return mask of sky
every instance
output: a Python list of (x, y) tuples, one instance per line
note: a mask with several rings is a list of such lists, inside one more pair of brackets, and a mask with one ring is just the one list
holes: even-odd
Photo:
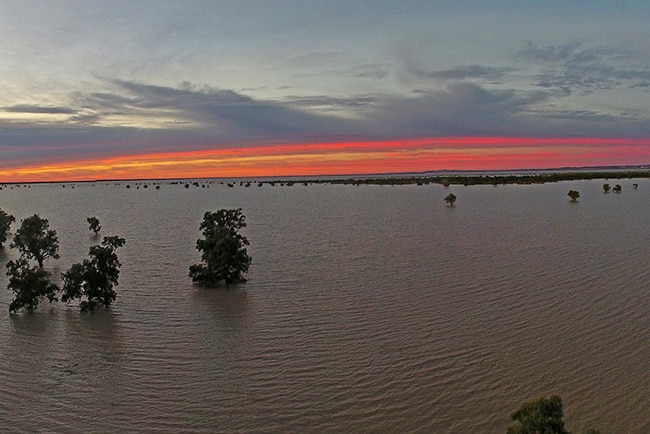
[(488, 1), (290, 0), (184, 1), (0, 0), (0, 182), (72, 180), (361, 174), (450, 170), (478, 170), (650, 164), (650, 1), (546, 1), (504, 0)]

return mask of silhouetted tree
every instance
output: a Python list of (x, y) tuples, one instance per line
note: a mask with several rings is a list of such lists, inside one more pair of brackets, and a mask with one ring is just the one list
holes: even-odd
[(603, 192), (605, 193), (609, 193), (609, 192), (611, 188), (609, 184), (608, 183), (604, 183), (606, 184), (603, 184)]
[(580, 196), (579, 192), (575, 190), (570, 190), (567, 195), (570, 197), (571, 201), (572, 202), (576, 202), (577, 200)]
[(633, 183), (633, 187), (635, 190), (638, 189), (638, 183)]
[(622, 189), (622, 188), (620, 184), (616, 184), (612, 189), (613, 192), (617, 193), (621, 193)]
[(50, 257), (57, 259), (59, 258), (58, 251), (59, 244), (57, 235), (55, 231), (49, 228), (49, 223), (47, 219), (42, 219), (36, 214), (23, 220), (20, 227), (16, 232), (10, 247), (17, 248), (23, 258), (36, 260), (41, 269), (43, 266), (43, 261)]
[(2, 247), (4, 243), (7, 239), (7, 235), (9, 231), (11, 224), (15, 221), (15, 217), (5, 212), (4, 210), (0, 209), (0, 247)]
[(250, 244), (247, 238), (240, 234), (239, 230), (246, 227), (245, 218), (240, 207), (239, 209), (222, 209), (215, 212), (206, 212), (200, 227), (204, 238), (196, 241), (196, 249), (201, 252), (202, 263), (189, 266), (189, 274), (193, 281), (203, 286), (210, 287), (217, 287), (223, 280), (227, 285), (247, 282), (243, 275), (248, 271), (251, 260), (245, 247)]
[(93, 231), (95, 235), (97, 235), (101, 229), (101, 224), (98, 218), (93, 216), (94, 217), (89, 217), (88, 216), (87, 221), (89, 225), (89, 230)]
[(91, 311), (101, 306), (108, 307), (116, 298), (114, 287), (118, 285), (119, 269), (121, 265), (115, 252), (117, 248), (121, 247), (126, 243), (125, 239), (117, 236), (103, 237), (101, 245), (90, 246), (89, 253), (90, 259), (86, 259), (81, 263), (73, 264), (66, 272), (61, 275), (64, 283), (62, 301), (67, 302), (73, 299), (87, 298), (79, 304), (82, 311)]
[(454, 206), (454, 204), (457, 198), (455, 194), (451, 193), (444, 198), (444, 201), (450, 206)]
[(41, 267), (31, 266), (26, 258), (20, 258), (14, 261), (9, 261), (6, 266), (8, 271), (6, 273), (9, 278), (8, 289), (14, 292), (14, 298), (9, 306), (9, 311), (14, 312), (22, 308), (32, 311), (37, 307), (42, 297), (47, 297), (50, 302), (57, 300), (56, 294), (59, 288), (49, 280), (50, 274)]

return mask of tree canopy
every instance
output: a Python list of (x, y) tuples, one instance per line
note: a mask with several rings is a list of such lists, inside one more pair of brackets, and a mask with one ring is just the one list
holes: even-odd
[(44, 260), (50, 257), (57, 259), (59, 258), (58, 249), (59, 245), (56, 231), (49, 228), (49, 223), (47, 219), (43, 219), (36, 214), (23, 220), (20, 227), (16, 232), (11, 247), (18, 248), (22, 257), (28, 259), (35, 259), (42, 269)]
[(50, 302), (57, 300), (56, 294), (59, 288), (49, 280), (50, 274), (41, 267), (31, 266), (26, 258), (20, 258), (14, 261), (9, 261), (6, 266), (9, 278), (8, 289), (14, 293), (14, 297), (9, 306), (9, 311), (14, 312), (22, 308), (25, 308), (30, 311), (35, 310), (43, 296), (47, 297)]
[(117, 248), (121, 247), (126, 243), (125, 239), (115, 236), (103, 237), (101, 245), (90, 246), (89, 253), (90, 259), (86, 259), (81, 263), (73, 264), (66, 272), (61, 275), (64, 283), (62, 290), (62, 301), (67, 302), (73, 299), (87, 298), (79, 303), (82, 311), (92, 311), (101, 306), (107, 307), (111, 305), (116, 298), (114, 287), (118, 285), (119, 269), (121, 265), (115, 252)]
[(8, 233), (11, 225), (15, 221), (15, 217), (5, 212), (4, 210), (0, 209), (0, 248), (6, 242)]
[(248, 271), (251, 260), (245, 247), (249, 245), (248, 239), (239, 233), (239, 230), (246, 227), (245, 217), (241, 208), (237, 209), (222, 209), (215, 212), (205, 212), (200, 228), (204, 238), (196, 240), (196, 249), (201, 252), (202, 263), (189, 266), (189, 274), (194, 282), (207, 287), (215, 287), (224, 281), (226, 285), (244, 283), (246, 280), (243, 275)]
[(444, 198), (444, 201), (450, 206), (454, 206), (455, 201), (457, 200), (457, 196), (455, 194), (451, 193)]
[(558, 395), (554, 395), (549, 398), (544, 397), (531, 401), (523, 403), (520, 408), (511, 414), (514, 423), (507, 428), (507, 434), (569, 434), (565, 427), (563, 416), (563, 408), (561, 399)]
[[(563, 406), (561, 398), (557, 394), (548, 398), (544, 397), (523, 403), (519, 408), (510, 415), (514, 422), (507, 429), (507, 434), (572, 434), (566, 429), (563, 417)], [(600, 434), (600, 432), (592, 428), (585, 430), (585, 434)]]
[(100, 231), (101, 229), (101, 224), (98, 218), (93, 216), (87, 218), (87, 221), (89, 225), (89, 230), (93, 231), (96, 236)]
[(576, 202), (577, 200), (580, 196), (579, 192), (575, 190), (569, 190), (568, 194), (566, 194), (570, 197), (571, 201), (572, 202)]

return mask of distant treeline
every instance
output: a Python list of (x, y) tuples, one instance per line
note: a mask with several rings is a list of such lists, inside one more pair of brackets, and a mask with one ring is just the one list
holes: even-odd
[(650, 178), (650, 171), (626, 171), (560, 172), (533, 174), (511, 174), (503, 175), (499, 174), (491, 175), (456, 175), (406, 176), (370, 177), (317, 179), (263, 181), (259, 184), (266, 183), (273, 185), (316, 184), (373, 185), (410, 185), (414, 184), (421, 185), (433, 184), (450, 185), (488, 185), (511, 184), (541, 184), (551, 182), (600, 179), (617, 179)]
[[(151, 182), (156, 189), (160, 189), (160, 184), (166, 183), (170, 185), (181, 184), (186, 188), (191, 186), (207, 188), (211, 184), (217, 183), (233, 187), (237, 185), (248, 187), (255, 185), (261, 187), (266, 184), (272, 186), (292, 186), (298, 184), (306, 185), (315, 184), (364, 185), (418, 185), (439, 184), (444, 186), (455, 185), (461, 185), (540, 184), (552, 182), (599, 179), (619, 179), (650, 178), (650, 170), (595, 170), (593, 171), (563, 171), (539, 173), (478, 174), (414, 175), (396, 175), (318, 178), (314, 177), (278, 179), (268, 180), (255, 179), (239, 180), (204, 179), (199, 181), (159, 180), (149, 180), (131, 181), (138, 188), (148, 188), (147, 182)], [(112, 182), (119, 186), (123, 181), (78, 181), (70, 183), (74, 189), (74, 184), (95, 183), (103, 182), (107, 184)], [(7, 187), (21, 187), (21, 183), (5, 183), (0, 185), (0, 190)], [(131, 184), (127, 184), (125, 188), (131, 188)], [(30, 187), (29, 183), (23, 186)], [(64, 182), (61, 187), (66, 187)]]

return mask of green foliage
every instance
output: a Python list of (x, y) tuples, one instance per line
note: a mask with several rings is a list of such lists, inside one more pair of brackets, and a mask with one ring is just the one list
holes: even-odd
[[(561, 399), (558, 395), (554, 395), (549, 398), (544, 397), (522, 404), (519, 409), (510, 415), (514, 422), (507, 429), (507, 434), (572, 434), (565, 427), (563, 419), (563, 408)], [(600, 432), (592, 428), (584, 430), (584, 434), (600, 434)]]
[(580, 196), (579, 192), (575, 190), (569, 190), (568, 194), (566, 194), (570, 197), (571, 201), (572, 202), (576, 202), (577, 200)]
[(609, 193), (609, 192), (611, 188), (609, 184), (608, 183), (604, 183), (606, 184), (603, 184), (603, 192), (605, 193)]
[(73, 264), (66, 272), (61, 275), (64, 283), (62, 301), (67, 302), (74, 299), (87, 298), (80, 303), (81, 311), (92, 311), (101, 306), (108, 307), (116, 298), (114, 287), (118, 285), (119, 269), (121, 265), (115, 251), (126, 243), (125, 239), (115, 236), (103, 238), (101, 245), (90, 246), (89, 254), (90, 259), (86, 259), (81, 263)]
[(89, 217), (88, 216), (87, 221), (89, 225), (89, 230), (93, 231), (94, 232), (96, 236), (97, 235), (101, 229), (101, 224), (98, 218), (94, 217)]
[(222, 209), (215, 212), (205, 212), (200, 228), (204, 238), (197, 240), (196, 247), (201, 253), (202, 263), (189, 266), (189, 275), (195, 283), (208, 287), (217, 287), (223, 280), (227, 285), (232, 284), (245, 283), (246, 279), (242, 276), (248, 271), (251, 259), (244, 246), (250, 245), (248, 239), (240, 234), (239, 230), (246, 227), (245, 218), (240, 207), (239, 209)]
[(457, 198), (455, 194), (451, 193), (444, 198), (444, 201), (450, 206), (454, 206), (454, 204)]
[(4, 210), (0, 209), (0, 247), (2, 247), (4, 243), (7, 239), (7, 235), (9, 231), (11, 224), (15, 221), (15, 217), (5, 212)]
[(514, 423), (507, 428), (507, 434), (569, 434), (565, 427), (563, 419), (563, 410), (561, 398), (555, 395), (548, 398), (543, 397), (536, 400), (527, 402), (521, 405), (520, 408), (511, 414)]
[(14, 292), (14, 299), (9, 306), (9, 311), (14, 312), (22, 308), (25, 308), (30, 311), (36, 309), (42, 297), (47, 297), (50, 302), (57, 300), (56, 294), (58, 291), (58, 287), (49, 281), (50, 274), (41, 267), (30, 266), (29, 262), (25, 258), (21, 258), (15, 261), (9, 261), (6, 266), (8, 271), (6, 273), (9, 278), (8, 289)]
[(613, 192), (617, 193), (621, 193), (622, 189), (622, 188), (620, 184), (616, 184), (612, 189)]
[(39, 267), (42, 268), (44, 260), (50, 257), (59, 259), (58, 250), (59, 245), (56, 231), (50, 229), (48, 220), (41, 218), (36, 214), (23, 220), (20, 227), (15, 233), (13, 242), (10, 246), (19, 250), (22, 258), (31, 259), (35, 259), (38, 263)]

